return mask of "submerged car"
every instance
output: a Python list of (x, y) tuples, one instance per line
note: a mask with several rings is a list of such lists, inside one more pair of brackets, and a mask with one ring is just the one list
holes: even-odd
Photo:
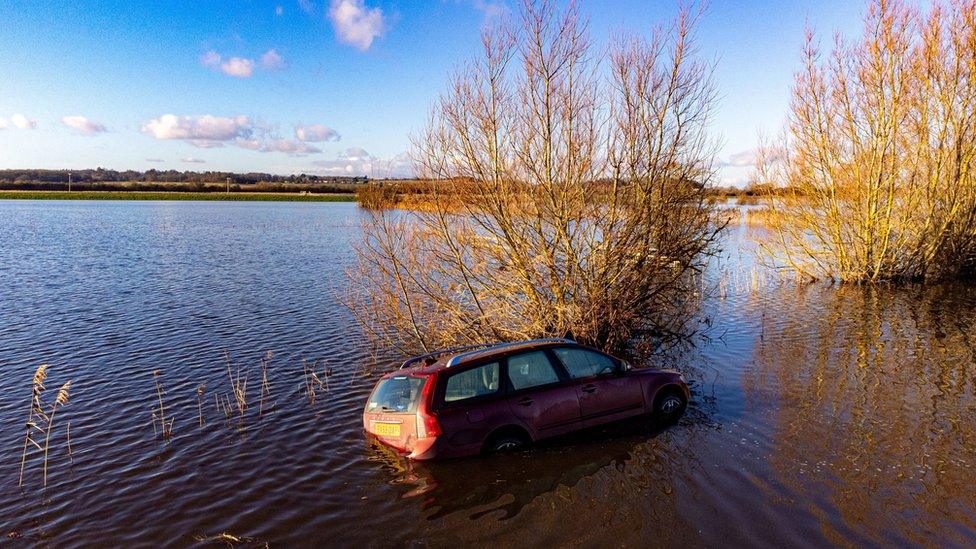
[(409, 359), (397, 370), (382, 377), (373, 389), (362, 416), (367, 435), (415, 460), (468, 456), (521, 448), (539, 440), (635, 416), (648, 415), (664, 423), (675, 421), (682, 414), (691, 395), (683, 378), (678, 372), (633, 368), (622, 360), (567, 339), (542, 339), (447, 349)]

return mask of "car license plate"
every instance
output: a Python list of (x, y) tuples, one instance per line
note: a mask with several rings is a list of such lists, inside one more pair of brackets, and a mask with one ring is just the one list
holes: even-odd
[(398, 423), (374, 423), (373, 426), (374, 433), (382, 436), (399, 437), (401, 433), (401, 425)]

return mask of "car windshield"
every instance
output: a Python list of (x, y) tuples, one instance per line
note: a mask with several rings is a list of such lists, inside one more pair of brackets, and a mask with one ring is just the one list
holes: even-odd
[(367, 408), (367, 412), (379, 412), (414, 413), (417, 407), (422, 389), (426, 381), (426, 377), (402, 376), (396, 376), (380, 381), (374, 390), (369, 400)]

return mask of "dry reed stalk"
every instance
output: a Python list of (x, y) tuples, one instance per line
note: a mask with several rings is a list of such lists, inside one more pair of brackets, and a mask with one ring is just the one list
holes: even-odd
[(201, 384), (197, 387), (198, 407), (198, 418), (199, 426), (202, 427), (204, 426), (203, 414), (202, 409), (202, 405), (205, 393), (206, 384)]
[(23, 485), (23, 477), (25, 465), (29, 447), (31, 443), (40, 448), (39, 444), (32, 439), (32, 431), (40, 428), (35, 421), (35, 417), (42, 419), (44, 418), (44, 411), (41, 399), (42, 394), (44, 390), (44, 382), (47, 376), (47, 364), (41, 364), (36, 370), (32, 380), (32, 392), (29, 413), (26, 425), (26, 432), (23, 450), (20, 470), (19, 485)]
[(226, 418), (230, 418), (233, 414), (233, 408), (231, 404), (230, 399), (226, 394), (223, 394), (221, 404)]
[(55, 415), (58, 407), (66, 405), (68, 401), (71, 381), (69, 380), (62, 385), (57, 394), (55, 401), (51, 406), (51, 410), (48, 419), (47, 429), (45, 435), (43, 470), (43, 485), (47, 486), (48, 458), (50, 439), (50, 435), (53, 425)]
[(259, 404), (259, 416), (264, 414), (263, 413), (265, 398), (270, 396), (270, 392), (271, 390), (268, 375), (268, 370), (270, 361), (273, 355), (271, 351), (267, 351), (265, 355), (260, 361), (261, 375), (262, 377)]
[[(159, 410), (158, 415), (158, 420), (160, 424), (159, 432), (163, 438), (169, 438), (172, 434), (173, 425), (175, 418), (166, 419), (163, 397), (164, 391), (160, 379), (162, 373), (158, 370), (154, 370), (153, 375), (157, 394)], [(157, 435), (155, 424), (157, 416), (154, 411), (153, 416), (154, 436)]]
[(246, 411), (247, 405), (246, 393), (247, 389), (247, 371), (242, 375), (242, 369), (238, 368), (235, 376), (233, 369), (229, 352), (225, 349), (225, 359), (228, 378), (231, 385), (232, 395), (234, 398), (234, 403), (240, 417), (243, 418)]
[[(23, 485), (23, 478), (27, 456), (31, 445), (43, 454), (43, 485), (47, 486), (50, 442), (50, 436), (52, 431), (57, 410), (68, 404), (71, 381), (66, 381), (59, 389), (49, 409), (45, 410), (42, 400), (42, 395), (45, 388), (44, 383), (47, 377), (47, 365), (39, 365), (32, 379), (32, 393), (30, 410), (27, 423), (27, 429), (21, 463), (19, 479), (19, 485)], [(38, 437), (43, 436), (43, 445), (34, 438), (35, 433)], [(71, 459), (70, 438), (67, 438), (69, 458)]]
[(332, 365), (331, 367), (327, 361), (323, 366), (323, 378), (326, 392), (331, 392), (329, 384), (329, 380), (332, 375), (333, 371)]
[(315, 400), (315, 390), (311, 380), (310, 371), (314, 370), (315, 364), (314, 362), (310, 368), (306, 360), (303, 355), (301, 359), (303, 370), (303, 377), (306, 396), (310, 404), (314, 404)]

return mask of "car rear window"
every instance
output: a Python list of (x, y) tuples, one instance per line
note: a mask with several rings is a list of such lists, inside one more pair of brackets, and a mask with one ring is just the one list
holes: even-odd
[(499, 385), (499, 366), (497, 362), (484, 365), (451, 375), (447, 380), (444, 398), (444, 402), (455, 402), (486, 395), (492, 394), (498, 391)]
[(516, 390), (558, 382), (559, 378), (552, 365), (544, 352), (538, 351), (508, 357), (508, 374), (512, 387)]
[(369, 400), (367, 408), (367, 412), (377, 412), (382, 411), (400, 413), (415, 413), (423, 387), (426, 382), (427, 377), (401, 376), (396, 376), (379, 381)]
[(566, 369), (573, 378), (581, 378), (594, 376), (613, 372), (616, 368), (615, 362), (607, 356), (584, 349), (566, 348), (558, 348), (553, 350)]

